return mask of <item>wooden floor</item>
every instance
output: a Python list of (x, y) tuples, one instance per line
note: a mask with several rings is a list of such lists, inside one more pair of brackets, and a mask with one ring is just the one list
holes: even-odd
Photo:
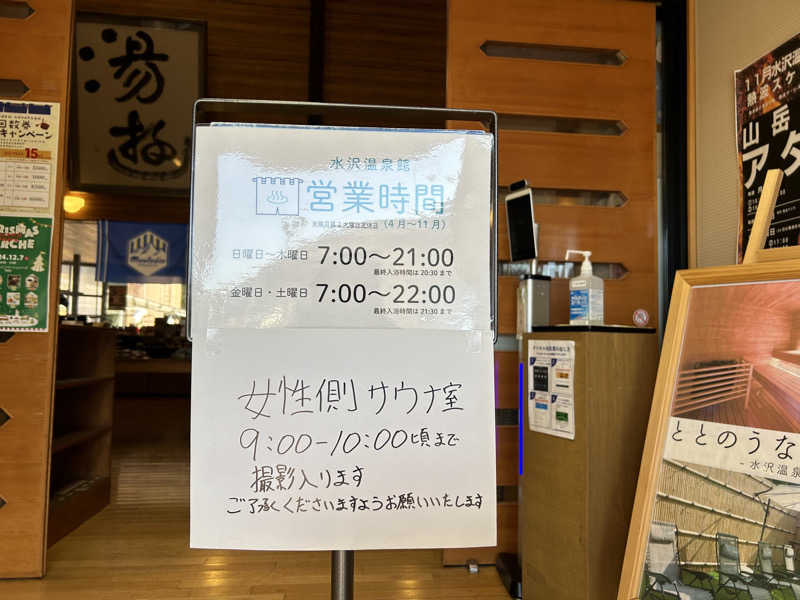
[[(189, 550), (188, 545), (188, 450), (185, 443), (151, 443), (129, 444), (114, 451), (112, 505), (54, 545), (48, 552), (48, 575), (42, 580), (0, 581), (0, 599), (9, 600), (157, 600), (214, 598), (232, 600), (320, 600), (330, 598), (329, 552), (260, 552)], [(479, 574), (469, 574), (465, 568), (441, 568), (441, 551), (424, 550), (416, 551), (368, 551), (356, 553), (355, 599), (385, 600), (394, 599), (460, 599), (505, 600), (509, 598), (493, 567), (481, 567)]]

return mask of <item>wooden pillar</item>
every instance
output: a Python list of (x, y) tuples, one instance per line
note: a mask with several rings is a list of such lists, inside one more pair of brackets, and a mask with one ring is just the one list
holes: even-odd
[(6, 3), (0, 7), (0, 55), (3, 59), (0, 69), (0, 79), (22, 80), (29, 90), (18, 99), (25, 101), (56, 102), (60, 104), (59, 149), (52, 247), (50, 258), (49, 307), (48, 333), (16, 333), (7, 341), (0, 343), (0, 407), (9, 417), (0, 427), (0, 553), (0, 577), (42, 577), (45, 572), (45, 560), (54, 377), (62, 222), (63, 218), (62, 202), (64, 185), (70, 68), (74, 15), (74, 0), (16, 0), (20, 4), (30, 6), (33, 12), (22, 19), (8, 16), (28, 12)]

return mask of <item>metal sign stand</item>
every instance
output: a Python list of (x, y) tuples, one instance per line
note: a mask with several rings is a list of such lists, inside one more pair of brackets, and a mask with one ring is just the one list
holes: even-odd
[[(424, 124), (440, 129), (445, 121), (480, 122), (493, 137), (490, 191), (491, 212), (489, 265), (490, 269), (490, 320), (495, 343), (497, 339), (497, 184), (497, 116), (493, 111), (440, 108), (336, 104), (328, 103), (228, 99), (201, 99), (195, 102), (193, 120), (193, 130), (200, 126), (208, 126), (213, 122), (261, 122), (255, 116), (260, 114), (272, 117), (279, 114), (296, 123), (298, 118), (306, 118), (308, 123), (323, 123), (334, 126), (336, 120), (351, 121), (355, 118), (362, 122), (362, 126), (380, 126), (382, 121), (404, 120), (409, 122), (408, 127), (419, 127)], [(354, 600), (354, 550), (333, 550), (331, 554), (331, 600)], [(190, 252), (187, 292), (187, 333), (191, 341), (191, 277), (192, 269)], [(189, 248), (193, 245), (194, 198), (191, 202)], [(194, 178), (194, 162), (191, 173)]]
[(354, 576), (354, 551), (350, 550), (337, 550), (331, 552), (331, 600), (353, 600)]

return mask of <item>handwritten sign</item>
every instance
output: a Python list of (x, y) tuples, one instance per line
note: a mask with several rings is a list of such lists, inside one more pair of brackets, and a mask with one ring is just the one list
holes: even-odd
[(492, 336), (489, 325), (489, 196), (491, 136), (469, 132), (249, 126), (199, 127), (196, 133), (192, 260), (192, 385), (191, 544), (195, 547), (295, 550), (485, 546), (496, 544), (496, 515)]

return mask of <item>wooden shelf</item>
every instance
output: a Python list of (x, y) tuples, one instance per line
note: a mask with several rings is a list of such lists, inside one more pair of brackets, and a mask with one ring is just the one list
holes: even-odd
[(52, 455), (94, 439), (106, 433), (111, 431), (111, 426), (80, 430), (59, 436), (53, 439), (52, 450)]
[[(98, 477), (90, 480), (76, 481), (64, 486), (54, 494), (50, 500), (48, 535), (48, 547), (76, 528), (86, 520), (104, 508), (110, 502), (110, 477)], [(65, 494), (60, 492), (66, 489), (74, 490)]]
[(52, 441), (51, 452), (50, 487), (54, 492), (50, 499), (47, 539), (50, 545), (77, 527), (109, 503), (110, 495), (110, 457), (115, 371), (114, 364), (115, 356), (116, 332), (110, 329), (74, 326), (63, 326), (59, 328), (53, 420), (53, 431), (59, 433)]
[(114, 374), (110, 375), (106, 375), (90, 377), (67, 378), (56, 380), (55, 385), (55, 389), (67, 389), (87, 386), (107, 381), (110, 381), (114, 379)]
[(115, 370), (117, 374), (122, 373), (145, 374), (149, 373), (170, 374), (189, 374), (191, 371), (191, 361), (187, 359), (155, 359), (141, 360), (117, 359), (115, 366)]

